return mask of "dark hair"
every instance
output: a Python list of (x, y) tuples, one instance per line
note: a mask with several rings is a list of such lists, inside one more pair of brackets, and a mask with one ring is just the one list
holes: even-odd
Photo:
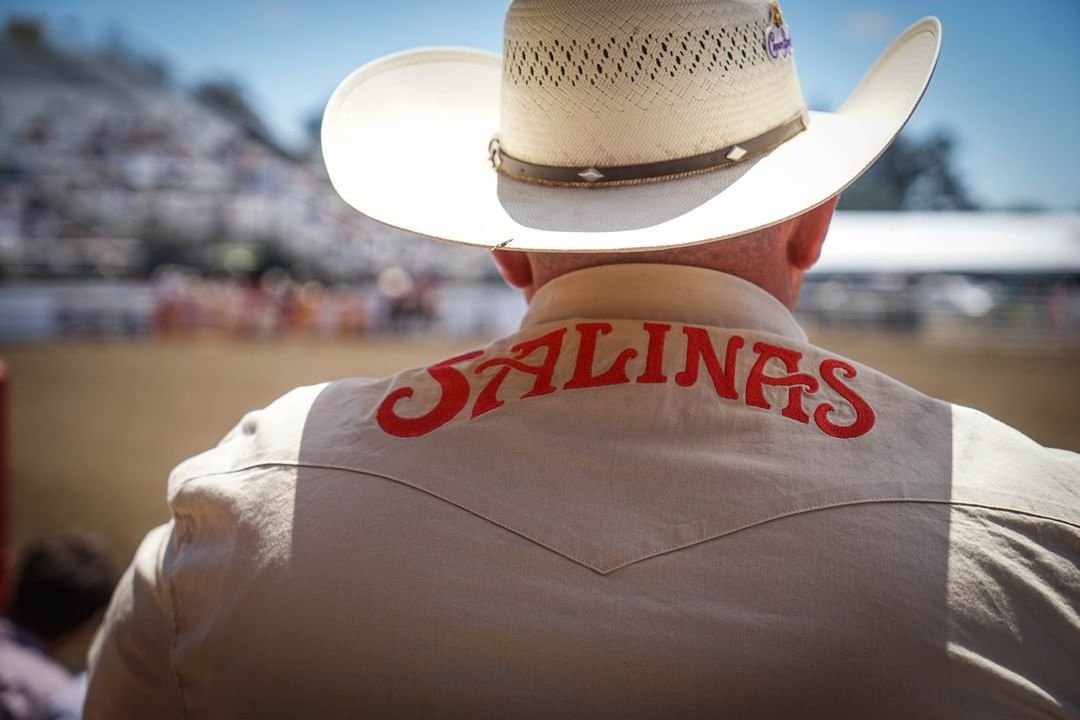
[(64, 532), (46, 538), (26, 549), (23, 555), (11, 602), (9, 616), (13, 623), (42, 642), (49, 643), (77, 629), (108, 605), (116, 580), (115, 570), (104, 543), (96, 536), (80, 532)]

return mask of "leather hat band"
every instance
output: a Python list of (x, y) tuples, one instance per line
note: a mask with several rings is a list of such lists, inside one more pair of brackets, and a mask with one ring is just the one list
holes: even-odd
[(491, 162), (498, 172), (513, 179), (545, 185), (564, 187), (605, 187), (646, 183), (692, 175), (732, 166), (764, 154), (797, 135), (806, 129), (808, 121), (806, 113), (801, 114), (777, 127), (755, 137), (721, 149), (683, 158), (640, 164), (609, 167), (561, 167), (533, 164), (513, 157), (501, 150), (497, 136), (490, 142), (489, 149)]

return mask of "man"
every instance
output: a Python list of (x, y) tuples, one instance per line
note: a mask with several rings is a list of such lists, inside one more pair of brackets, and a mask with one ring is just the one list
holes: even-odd
[(468, 353), (382, 380), (348, 380), (297, 390), (243, 420), (218, 447), (179, 466), (169, 482), (173, 521), (149, 534), (121, 584), (94, 653), (88, 717), (972, 717), (1076, 716), (1078, 709), (1078, 459), (1045, 448), (977, 412), (930, 399), (874, 371), (809, 344), (791, 314), (803, 275), (820, 253), (837, 195), (885, 149), (913, 110), (937, 61), (939, 25), (933, 18), (917, 23), (892, 45), (838, 114), (806, 114), (793, 65), (793, 36), (775, 3), (686, 0), (588, 4), (566, 0), (516, 0), (508, 10), (503, 58), (467, 50), (431, 49), (393, 55), (356, 71), (334, 92), (324, 122), (324, 150), (333, 184), (346, 200), (378, 220), (436, 238), (491, 247), (505, 278), (530, 300), (520, 332)]
[(65, 532), (45, 538), (27, 549), (23, 556), (7, 617), (0, 621), (0, 718), (16, 720), (80, 717), (82, 679), (74, 680), (70, 673), (83, 671), (87, 648), (112, 593), (116, 578), (114, 568), (102, 541), (85, 533)]

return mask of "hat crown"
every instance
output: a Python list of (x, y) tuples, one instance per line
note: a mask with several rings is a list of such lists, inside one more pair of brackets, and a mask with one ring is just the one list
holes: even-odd
[(532, 163), (564, 167), (606, 167), (655, 162), (706, 153), (754, 138), (779, 126), (806, 111), (793, 58), (779, 43), (777, 4), (760, 0), (513, 0), (505, 19), (500, 129), (501, 147), (510, 155)]

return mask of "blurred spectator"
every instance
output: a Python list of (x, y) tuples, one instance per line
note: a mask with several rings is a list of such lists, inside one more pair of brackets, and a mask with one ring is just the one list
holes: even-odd
[(0, 621), (0, 718), (15, 720), (80, 717), (85, 677), (71, 675), (84, 671), (86, 652), (116, 583), (116, 572), (103, 543), (95, 536), (77, 532), (66, 532), (49, 537), (28, 549), (23, 556), (7, 618)]

